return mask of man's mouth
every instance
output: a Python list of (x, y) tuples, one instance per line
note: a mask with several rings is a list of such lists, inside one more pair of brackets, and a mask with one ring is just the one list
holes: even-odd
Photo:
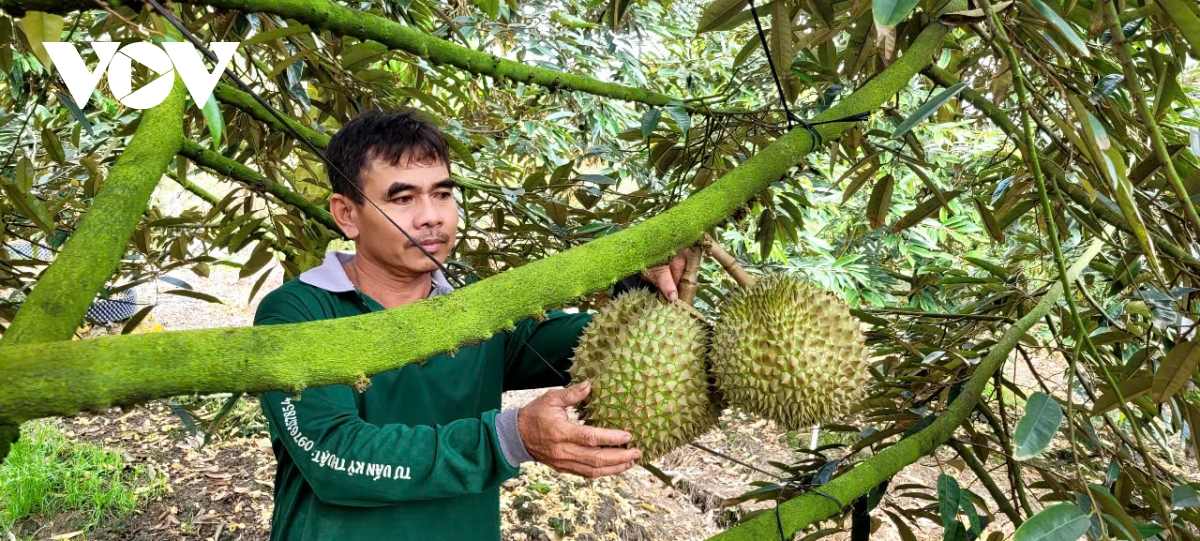
[(438, 239), (429, 239), (420, 242), (421, 245), (427, 249), (436, 248), (440, 246), (446, 242)]

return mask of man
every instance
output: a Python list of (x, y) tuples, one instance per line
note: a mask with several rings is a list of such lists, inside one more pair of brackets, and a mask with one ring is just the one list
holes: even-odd
[[(271, 541), (353, 539), (382, 540), (499, 540), (499, 485), (519, 472), (520, 463), (535, 459), (559, 471), (590, 477), (611, 475), (631, 468), (641, 451), (616, 447), (631, 441), (628, 432), (581, 426), (569, 420), (566, 409), (588, 396), (588, 383), (549, 391), (522, 408), (500, 412), (502, 391), (567, 385), (572, 351), (591, 315), (551, 310), (544, 321), (522, 320), (513, 331), (499, 332), (483, 343), (375, 375), (363, 393), (343, 384), (306, 389), (298, 399), (281, 392), (265, 392), (259, 399), (269, 423), (273, 451), (277, 460)], [(408, 110), (397, 112), (367, 112), (347, 124), (333, 137), (327, 149), (332, 187), (330, 212), (347, 237), (355, 241), (356, 253), (329, 252), (322, 264), (264, 296), (256, 314), (254, 325), (280, 324), (351, 316), (392, 308), (452, 291), (451, 285), (433, 263), (362, 196), (367, 196), (439, 261), (445, 261), (456, 241), (459, 212), (450, 177), (447, 143), (439, 128)], [(650, 285), (674, 300), (683, 263), (682, 252), (667, 265), (648, 270)], [(636, 286), (638, 276), (621, 281), (625, 288)]]

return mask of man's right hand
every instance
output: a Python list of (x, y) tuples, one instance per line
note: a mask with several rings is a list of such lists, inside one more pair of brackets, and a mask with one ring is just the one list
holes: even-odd
[(635, 448), (630, 449), (603, 447), (622, 445), (631, 441), (631, 435), (627, 431), (607, 429), (577, 425), (569, 419), (566, 408), (582, 401), (590, 391), (590, 381), (563, 389), (555, 389), (547, 392), (519, 410), (517, 416), (518, 431), (528, 452), (536, 460), (549, 466), (557, 471), (571, 473), (590, 478), (600, 477), (619, 473), (632, 468), (641, 456), (641, 451)]

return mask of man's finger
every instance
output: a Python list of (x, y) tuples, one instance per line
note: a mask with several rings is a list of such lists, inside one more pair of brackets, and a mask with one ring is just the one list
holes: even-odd
[(594, 467), (604, 467), (637, 460), (641, 457), (641, 451), (636, 448), (628, 449), (612, 447), (588, 447), (576, 444), (567, 444), (566, 449), (568, 460)]
[(587, 478), (597, 478), (612, 475), (626, 471), (637, 465), (632, 461), (619, 464), (597, 468), (576, 462), (571, 462), (561, 463), (555, 468), (560, 471), (564, 471)]
[(547, 403), (551, 405), (563, 407), (575, 405), (582, 401), (590, 393), (590, 381), (586, 381), (560, 390), (558, 389), (546, 392), (544, 396), (546, 396)]
[(569, 433), (568, 440), (582, 446), (591, 447), (619, 445), (623, 445), (630, 442), (632, 438), (628, 432), (621, 430), (576, 425), (576, 428)]
[(652, 282), (668, 300), (673, 301), (678, 297), (676, 282), (672, 279), (670, 266), (664, 265), (651, 268), (647, 272)]
[(680, 283), (686, 266), (687, 254), (690, 249), (684, 249), (672, 259), (669, 264), (672, 280), (676, 287)]

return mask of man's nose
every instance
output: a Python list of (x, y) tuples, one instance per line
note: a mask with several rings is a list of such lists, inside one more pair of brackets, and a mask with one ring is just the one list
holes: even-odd
[(429, 228), (440, 228), (443, 224), (444, 220), (431, 199), (423, 197), (413, 217), (415, 228), (419, 230)]

